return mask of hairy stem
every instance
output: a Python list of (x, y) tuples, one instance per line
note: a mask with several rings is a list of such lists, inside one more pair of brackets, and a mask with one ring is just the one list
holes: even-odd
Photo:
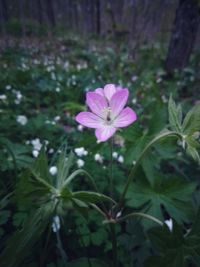
[(114, 191), (113, 184), (113, 155), (112, 157), (113, 151), (113, 138), (111, 138), (110, 141), (110, 197), (113, 198)]
[[(115, 225), (112, 224), (108, 227), (110, 227), (111, 238), (112, 242), (113, 262), (113, 267), (117, 267), (117, 242), (115, 229)], [(113, 184), (113, 155), (112, 157), (113, 151), (113, 138), (111, 138), (110, 141), (110, 197), (113, 198), (114, 191)], [(113, 213), (112, 208), (112, 204), (111, 202), (111, 207), (110, 214), (112, 217)]]

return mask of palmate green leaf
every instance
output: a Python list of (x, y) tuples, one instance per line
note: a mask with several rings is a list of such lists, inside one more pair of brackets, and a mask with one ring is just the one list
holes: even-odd
[(168, 116), (166, 106), (162, 104), (158, 103), (156, 104), (155, 102), (154, 107), (152, 111), (150, 115), (149, 113), (150, 118), (148, 121), (148, 135), (151, 136), (155, 135), (163, 130), (166, 126), (167, 116)]
[(188, 267), (188, 259), (197, 267), (200, 265), (200, 209), (197, 214), (196, 218), (191, 230), (189, 230), (185, 235), (182, 228), (173, 220), (173, 229), (171, 233), (166, 225), (163, 227), (157, 227), (152, 229), (147, 233), (154, 247), (158, 250), (159, 254), (158, 256), (153, 256), (146, 261), (145, 267), (178, 267)]
[(194, 133), (198, 131), (200, 131), (200, 104), (197, 104), (187, 113), (183, 121), (183, 130), (184, 134), (188, 135), (192, 135)]
[(141, 133), (142, 136), (138, 137), (135, 140), (133, 135), (132, 139), (137, 141), (133, 143), (127, 143), (127, 147), (128, 149), (126, 155), (125, 154), (126, 159), (125, 161), (129, 164), (131, 164), (138, 159), (138, 157), (144, 148), (149, 142), (151, 139), (151, 137)]
[(15, 169), (28, 167), (32, 162), (32, 158), (28, 155), (30, 151), (29, 150), (26, 146), (16, 143), (14, 143), (7, 139), (8, 138), (1, 137), (0, 140), (0, 145), (1, 145), (6, 148), (7, 151), (9, 156), (7, 160), (9, 165), (10, 170), (11, 169), (15, 168)]
[[(162, 177), (157, 173), (155, 177), (155, 181), (153, 185), (143, 176), (138, 179), (132, 185), (129, 190), (127, 195), (128, 205), (137, 209), (140, 209), (141, 207), (145, 207), (144, 212), (162, 221), (164, 220), (162, 210), (162, 206), (164, 206), (168, 213), (179, 222), (184, 221), (188, 222), (193, 210), (191, 203), (191, 196), (195, 189), (195, 184), (186, 182), (186, 181), (180, 178), (172, 177), (170, 178)], [(143, 220), (143, 226), (148, 227), (154, 225), (151, 221)]]
[(180, 105), (177, 106), (173, 99), (171, 95), (169, 101), (168, 105), (169, 121), (170, 125), (172, 130), (177, 131), (179, 133), (183, 132), (182, 131), (182, 109)]
[(187, 143), (186, 149), (186, 153), (193, 158), (196, 162), (200, 163), (200, 154), (199, 156), (200, 143), (193, 137), (195, 136), (189, 135), (185, 138), (186, 145)]
[(27, 210), (32, 207), (35, 206), (41, 205), (41, 203), (47, 201), (49, 198), (50, 188), (48, 188), (45, 184), (45, 180), (38, 181), (33, 175), (31, 171), (32, 170), (25, 170), (20, 176), (18, 181), (16, 185), (16, 188), (14, 194), (14, 198), (18, 205), (20, 209), (24, 209)]
[(22, 229), (15, 232), (12, 236), (8, 238), (5, 247), (0, 256), (0, 267), (16, 267), (21, 266), (21, 264), (29, 252), (45, 230), (51, 219), (54, 211), (55, 207), (52, 203), (48, 203), (48, 204), (32, 212), (25, 222)]

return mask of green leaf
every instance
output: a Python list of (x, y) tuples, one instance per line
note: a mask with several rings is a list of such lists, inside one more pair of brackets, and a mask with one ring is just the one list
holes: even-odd
[(56, 187), (60, 189), (61, 189), (64, 183), (68, 176), (70, 168), (71, 168), (74, 158), (74, 154), (71, 152), (68, 158), (67, 157), (66, 151), (62, 151), (64, 152), (60, 153), (58, 160), (58, 173), (56, 179), (56, 183), (57, 183)]
[[(157, 173), (155, 177), (155, 180), (154, 184), (150, 184), (150, 183), (145, 177), (141, 177), (135, 181), (130, 188), (127, 195), (128, 205), (137, 209), (141, 209), (143, 207), (144, 212), (162, 221), (164, 220), (162, 209), (162, 205), (166, 209), (169, 214), (179, 222), (184, 221), (188, 221), (193, 211), (192, 204), (191, 205), (192, 198), (191, 196), (195, 189), (195, 185), (193, 183), (189, 183), (182, 179), (178, 178), (171, 177), (171, 178), (162, 177)], [(153, 225), (150, 221), (146, 220), (142, 220), (145, 227), (149, 227)]]
[(172, 97), (171, 95), (168, 104), (169, 121), (170, 125), (172, 130), (177, 131), (179, 133), (183, 132), (182, 131), (182, 126), (181, 128), (182, 122), (182, 109), (180, 105), (178, 107), (175, 103)]
[(21, 145), (23, 144), (14, 143), (7, 139), (8, 138), (1, 137), (0, 140), (0, 144), (4, 146), (8, 152), (8, 156), (9, 155), (7, 160), (10, 166), (8, 167), (12, 169), (15, 168), (15, 169), (28, 167), (32, 162), (33, 161), (31, 157), (28, 155), (30, 151), (29, 150), (27, 147), (28, 146)]
[(188, 135), (192, 135), (194, 133), (198, 131), (200, 131), (200, 104), (197, 104), (188, 112), (184, 119), (183, 124), (183, 130), (184, 134)]
[(197, 162), (200, 164), (200, 156), (198, 150), (200, 147), (200, 143), (192, 136), (187, 136), (185, 139), (185, 141), (187, 145), (186, 149), (186, 153), (190, 156)]
[(37, 206), (37, 207), (41, 205), (44, 201), (48, 201), (50, 199), (50, 195), (49, 194), (51, 190), (46, 184), (47, 182), (39, 177), (40, 180), (37, 180), (30, 170), (25, 170), (27, 171), (22, 172), (16, 185), (16, 188), (14, 194), (14, 198), (19, 206), (20, 209), (24, 210), (28, 210), (33, 207)]
[(14, 267), (21, 266), (21, 264), (24, 259), (27, 255), (28, 254), (24, 251), (29, 252), (35, 243), (40, 237), (46, 228), (52, 215), (54, 208), (56, 208), (51, 205), (49, 207), (48, 205), (44, 205), (43, 207), (31, 213), (24, 224), (23, 228), (22, 230), (18, 230), (7, 240), (6, 245), (0, 256), (0, 263), (1, 267)]
[(39, 156), (37, 158), (34, 162), (32, 167), (31, 168), (32, 172), (36, 174), (42, 179), (50, 183), (51, 182), (49, 172), (48, 163), (45, 151), (45, 150), (44, 146), (40, 151)]
[(86, 191), (79, 191), (72, 193), (72, 197), (76, 199), (78, 199), (84, 202), (89, 203), (101, 203), (105, 201), (107, 201), (115, 203), (115, 201), (111, 198), (103, 194), (94, 192)]

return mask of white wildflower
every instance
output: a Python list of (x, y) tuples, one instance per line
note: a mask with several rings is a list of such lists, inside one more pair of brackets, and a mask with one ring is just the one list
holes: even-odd
[(16, 98), (19, 100), (21, 100), (23, 96), (22, 95), (20, 91), (16, 91), (15, 94), (16, 92)]
[(131, 79), (134, 83), (138, 78), (138, 77), (139, 76), (135, 75), (134, 76), (133, 75)]
[(173, 229), (173, 222), (171, 218), (170, 219), (165, 221), (165, 223), (168, 227), (171, 232)]
[(8, 97), (4, 94), (2, 95), (0, 95), (0, 100), (6, 100), (7, 98)]
[(50, 167), (49, 171), (52, 176), (55, 176), (57, 174), (58, 170), (56, 166), (51, 166), (53, 167)]
[(55, 122), (59, 121), (61, 117), (60, 116), (56, 116), (55, 118), (54, 116), (54, 121), (57, 121)]
[(60, 92), (60, 88), (58, 87), (56, 87), (55, 91), (58, 92)]
[(23, 125), (26, 125), (28, 121), (27, 117), (23, 115), (19, 115), (19, 117), (18, 115), (16, 120), (19, 124)]
[(11, 85), (6, 85), (5, 89), (6, 87), (6, 90), (10, 90), (11, 89)]
[(77, 166), (80, 168), (84, 166), (85, 164), (85, 163), (82, 159), (78, 159), (77, 162)]
[(137, 98), (133, 98), (132, 101), (133, 104), (136, 104), (137, 102)]
[(100, 163), (103, 163), (103, 157), (99, 154), (98, 153), (94, 155), (95, 162), (96, 161)]
[(112, 154), (112, 157), (116, 159), (117, 159), (118, 155), (118, 153), (114, 151)]
[(83, 127), (84, 128), (82, 125), (78, 125), (77, 127), (78, 131), (83, 131)]
[(118, 158), (118, 162), (121, 163), (125, 162), (124, 161), (124, 158), (121, 154)]
[(57, 215), (53, 217), (52, 229), (54, 233), (58, 232), (60, 229), (60, 219), (58, 215)]
[(48, 152), (50, 154), (54, 153), (54, 149), (52, 148), (50, 148)]
[(81, 157), (84, 156), (88, 155), (88, 151), (85, 150), (84, 147), (82, 147), (74, 149), (75, 152), (77, 156)]
[(39, 138), (38, 138), (31, 140), (31, 142), (32, 146), (33, 144), (34, 150), (40, 151), (39, 150), (41, 149), (42, 145)]
[(37, 150), (33, 150), (32, 153), (35, 158), (37, 158), (39, 154), (39, 151)]

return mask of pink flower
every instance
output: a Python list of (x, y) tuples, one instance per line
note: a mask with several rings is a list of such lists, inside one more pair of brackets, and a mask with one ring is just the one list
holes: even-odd
[(108, 140), (112, 136), (113, 136), (117, 129), (120, 128), (126, 127), (132, 123), (137, 119), (136, 113), (129, 107), (123, 108), (126, 104), (128, 99), (129, 93), (128, 89), (124, 89), (120, 87), (118, 87), (113, 84), (108, 84), (103, 88), (98, 88), (93, 92), (88, 92), (86, 95), (86, 103), (92, 112), (80, 112), (76, 117), (76, 121), (82, 125), (87, 127), (96, 129), (95, 134), (99, 141), (104, 141)]

